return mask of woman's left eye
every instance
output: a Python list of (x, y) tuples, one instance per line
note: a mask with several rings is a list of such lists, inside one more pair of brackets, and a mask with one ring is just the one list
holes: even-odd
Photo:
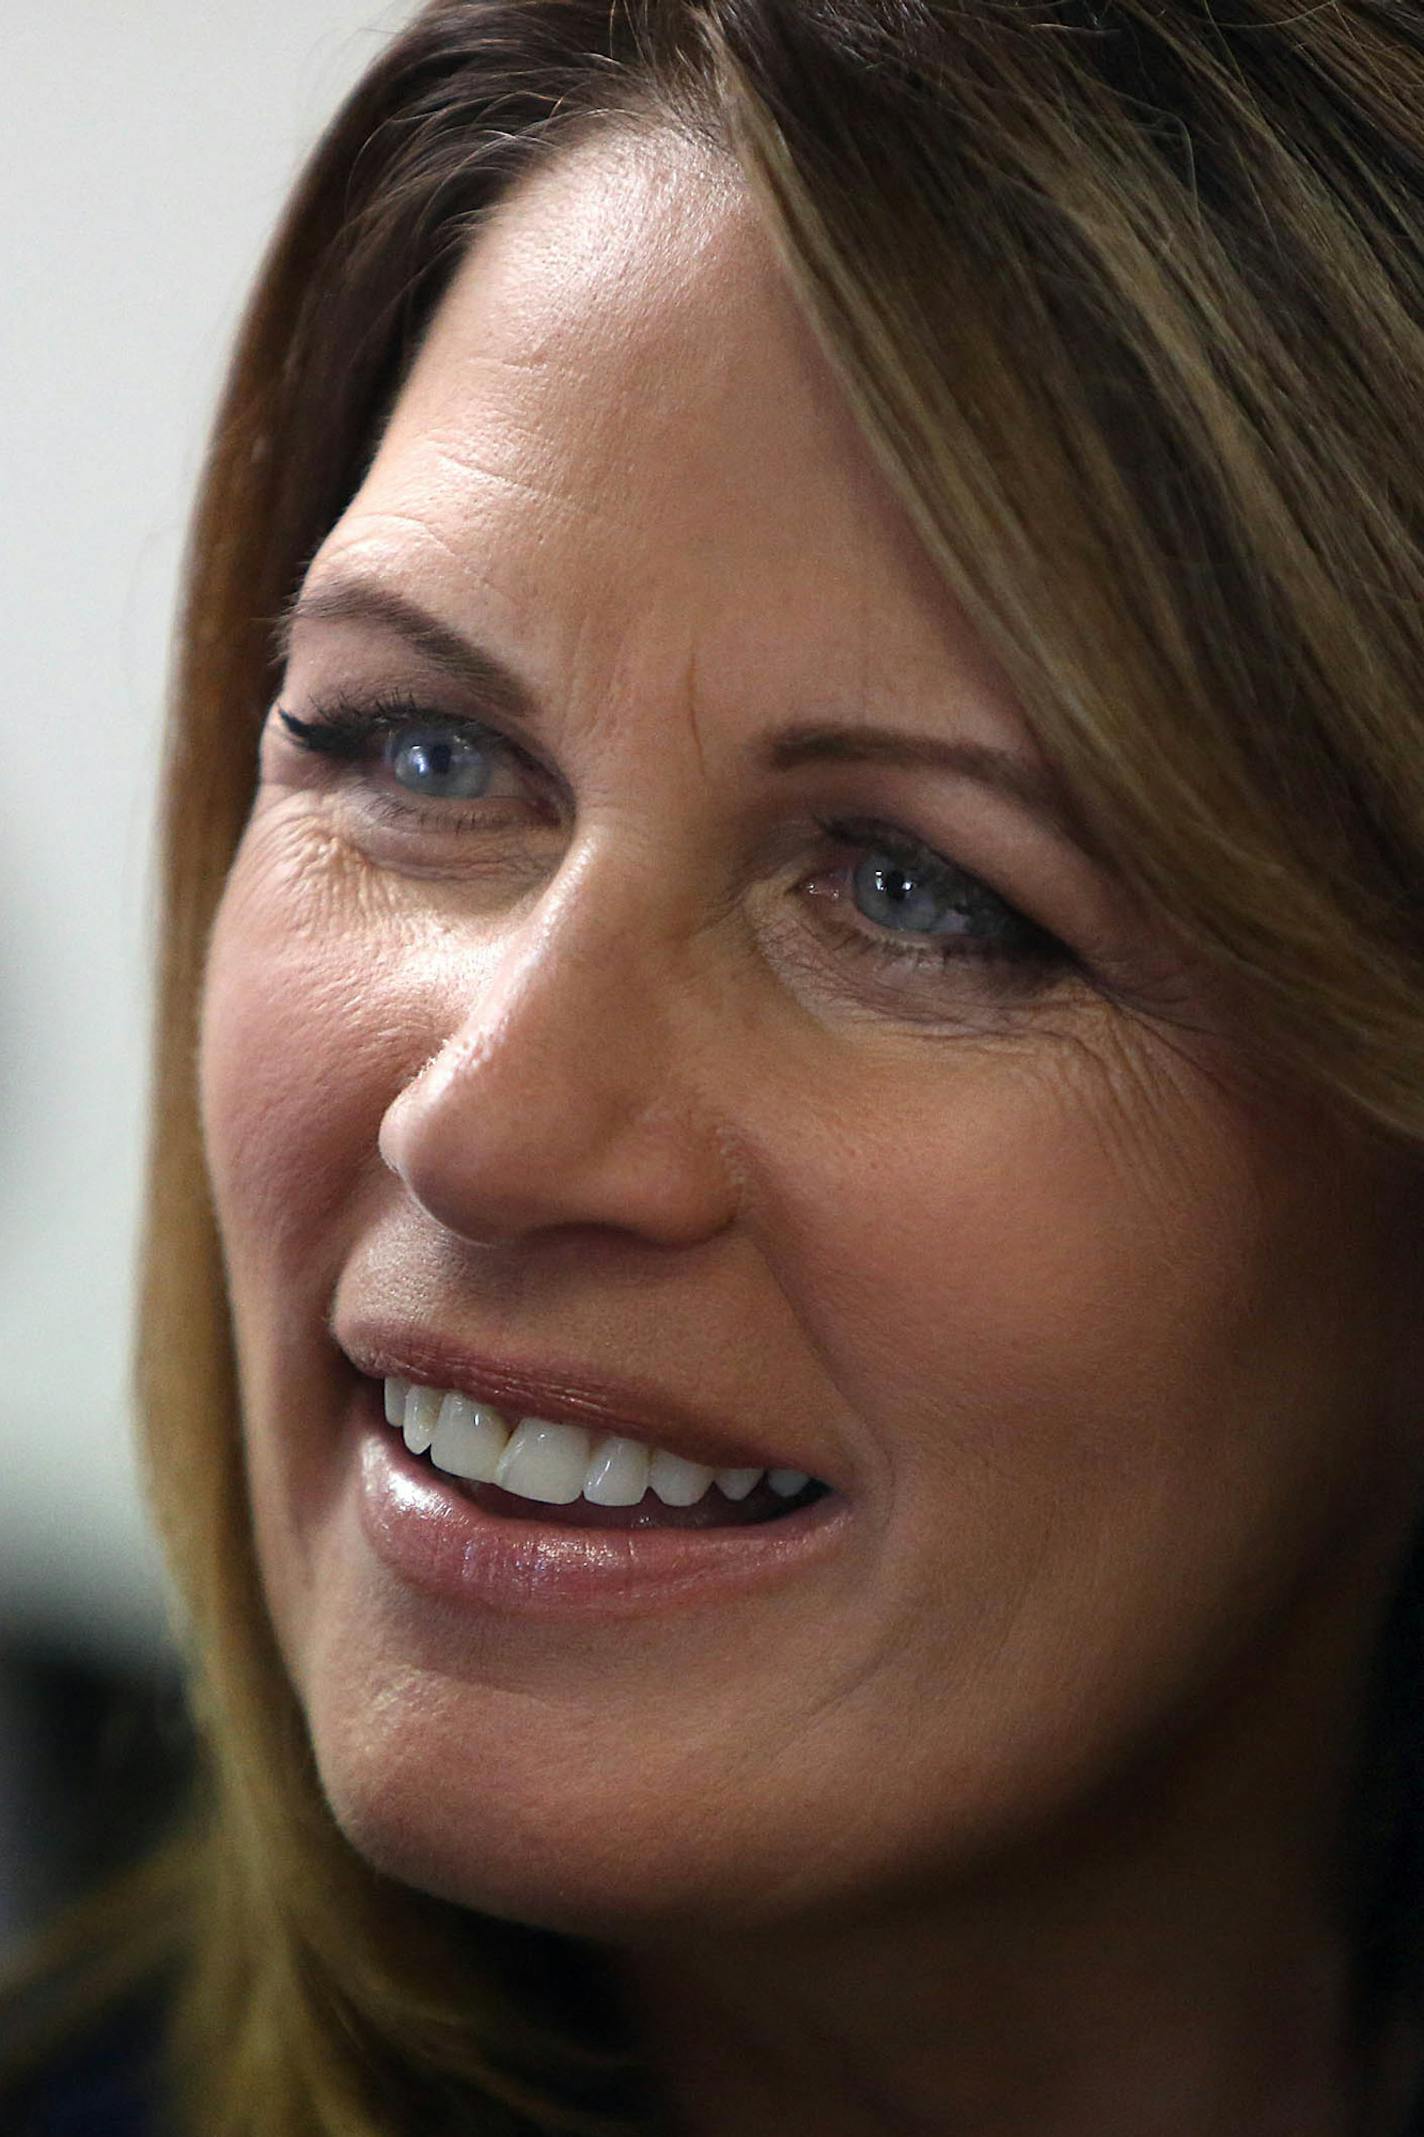
[[(1065, 967), (1077, 961), (1064, 944), (977, 878), (897, 828), (869, 819), (823, 821), (821, 829), (859, 852), (859, 860), (811, 880), (811, 890), (858, 914), (870, 927), (837, 926), (846, 946), (887, 963), (908, 966), (944, 965), (960, 959), (1018, 967), (1024, 975)], [(847, 881), (848, 889), (825, 887)]]

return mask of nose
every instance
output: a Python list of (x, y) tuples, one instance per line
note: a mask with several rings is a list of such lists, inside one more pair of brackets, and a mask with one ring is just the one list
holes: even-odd
[(699, 1020), (691, 1005), (686, 943), (666, 926), (649, 925), (657, 894), (626, 880), (615, 890), (594, 865), (531, 913), (482, 972), (467, 1011), (436, 1055), (390, 1104), (379, 1129), (379, 1155), (416, 1201), (444, 1228), (477, 1247), (509, 1244), (554, 1227), (613, 1227), (665, 1246), (694, 1244), (726, 1226), (737, 1201), (705, 1075), (693, 1076)]

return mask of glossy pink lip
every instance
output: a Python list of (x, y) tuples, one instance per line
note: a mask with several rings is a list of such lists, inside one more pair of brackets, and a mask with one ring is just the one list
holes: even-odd
[(780, 1445), (772, 1450), (756, 1447), (719, 1421), (642, 1382), (608, 1380), (557, 1361), (524, 1364), (474, 1354), (431, 1331), (391, 1322), (352, 1321), (334, 1329), (335, 1340), (360, 1372), (374, 1379), (395, 1377), (465, 1394), (515, 1417), (531, 1415), (550, 1421), (582, 1425), (597, 1432), (625, 1434), (714, 1468), (744, 1467), (796, 1469), (834, 1486), (815, 1454)]
[(359, 1438), (359, 1512), (362, 1531), (375, 1556), (404, 1583), (432, 1597), (467, 1607), (534, 1617), (622, 1618), (713, 1605), (812, 1573), (841, 1547), (850, 1519), (846, 1500), (835, 1492), (779, 1519), (748, 1526), (703, 1529), (585, 1529), (493, 1515), (423, 1459), (411, 1455), (380, 1409), (380, 1388), (368, 1381), (354, 1389), (349, 1423)]

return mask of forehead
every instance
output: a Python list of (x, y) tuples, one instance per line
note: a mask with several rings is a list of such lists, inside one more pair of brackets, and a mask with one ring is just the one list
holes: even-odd
[(993, 708), (997, 739), (1014, 714), (1007, 689), (939, 582), (851, 416), (829, 366), (795, 302), (738, 174), (671, 132), (608, 130), (564, 151), (500, 203), (479, 231), (434, 319), (360, 492), (323, 553), (352, 551), (394, 585), (508, 645), (537, 684), (564, 685), (571, 659), (603, 669), (679, 638), (739, 688), (795, 688), (797, 694), (934, 690)]

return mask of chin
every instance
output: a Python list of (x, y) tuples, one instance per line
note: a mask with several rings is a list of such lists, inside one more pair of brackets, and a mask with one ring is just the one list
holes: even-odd
[(452, 1792), (437, 1802), (415, 1774), (392, 1784), (375, 1771), (321, 1773), (334, 1822), (352, 1848), (379, 1874), (450, 1904), (497, 1919), (582, 1939), (627, 1944), (719, 1930), (732, 1933), (764, 1926), (768, 1896), (670, 1819), (659, 1820), (661, 1839), (619, 1820), (614, 1805), (604, 1804), (584, 1822), (533, 1816), (523, 1809), (482, 1799), (463, 1808)]

